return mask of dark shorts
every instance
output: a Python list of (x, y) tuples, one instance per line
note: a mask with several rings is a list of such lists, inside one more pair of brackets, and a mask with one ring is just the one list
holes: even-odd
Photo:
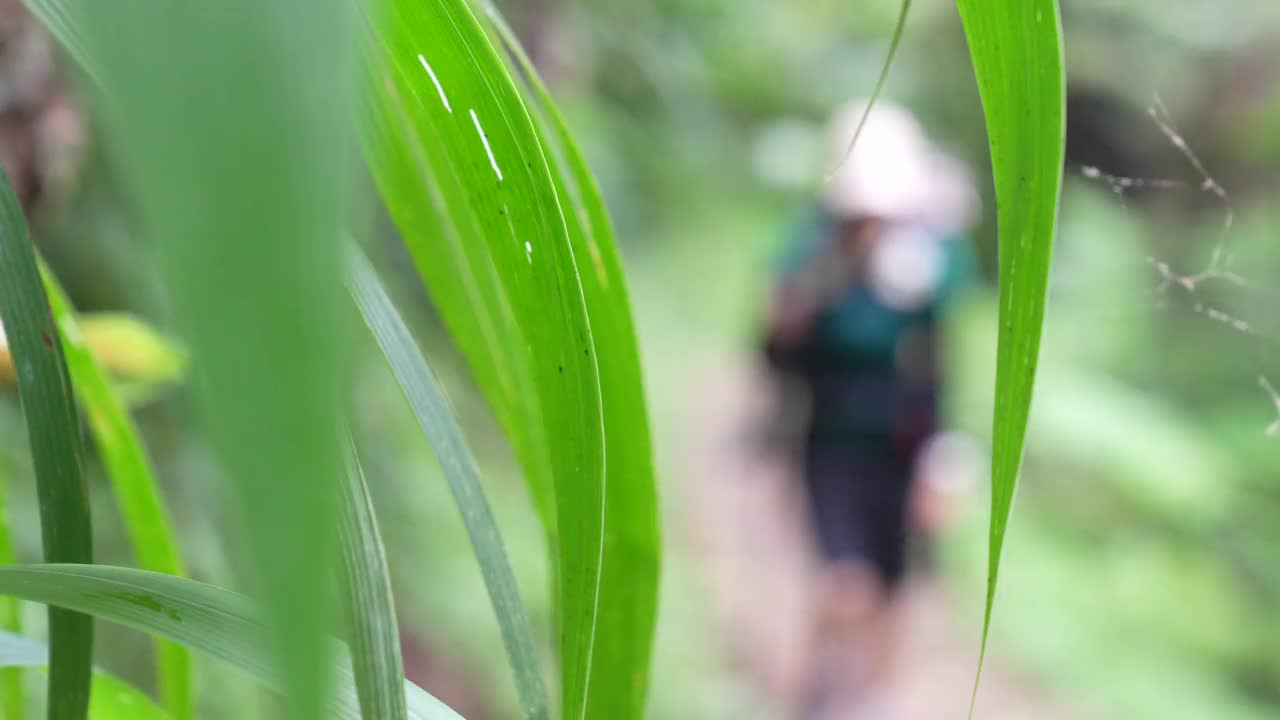
[(853, 561), (869, 565), (888, 587), (895, 586), (903, 575), (906, 555), (908, 506), (913, 473), (913, 453), (906, 453), (893, 447), (891, 442), (839, 442), (811, 439), (806, 446), (805, 481), (820, 550), (827, 562)]

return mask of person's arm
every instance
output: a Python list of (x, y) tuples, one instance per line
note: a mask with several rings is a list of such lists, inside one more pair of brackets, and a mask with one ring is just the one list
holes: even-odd
[(809, 335), (815, 320), (817, 302), (812, 289), (802, 282), (789, 281), (781, 284), (774, 293), (770, 304), (767, 330), (769, 342), (782, 347), (797, 347), (803, 344)]

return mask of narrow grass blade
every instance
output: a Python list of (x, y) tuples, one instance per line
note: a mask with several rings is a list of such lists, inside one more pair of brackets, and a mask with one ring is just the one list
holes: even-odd
[(243, 519), (243, 576), (270, 613), (270, 642), (285, 691), (286, 718), (314, 720), (325, 703), (332, 669), (322, 631), (333, 618), (332, 580), (338, 554), (335, 505), (345, 462), (340, 444), (340, 405), (345, 392), (345, 330), (339, 245), (345, 224), (352, 144), (348, 135), (354, 87), (351, 4), (345, 0), (223, 0), (208, 2), (106, 4), (90, 0), (60, 3), (93, 79), (95, 106), (157, 256), (174, 314), (197, 369), (200, 417)]
[(346, 478), (343, 484), (339, 515), (343, 573), (346, 581), (340, 584), (343, 591), (348, 642), (351, 650), (352, 667), (363, 717), (390, 720), (404, 720), (407, 716), (403, 683), (404, 674), (398, 627), (384, 547), (363, 472), (354, 447), (349, 447)]
[(863, 110), (861, 116), (844, 154), (834, 168), (828, 173), (827, 180), (831, 180), (833, 175), (849, 160), (868, 119), (885, 86), (905, 29), (911, 6), (911, 0), (902, 0), (898, 17), (891, 37), (889, 49), (875, 84)]
[(544, 720), (549, 717), (548, 705), (528, 621), (499, 531), (479, 480), (477, 465), (440, 385), (367, 260), (352, 248), (349, 286), (352, 297), (380, 347), (434, 450), (464, 521), (482, 572), (514, 675), (518, 695), (525, 719)]
[[(42, 267), (45, 286), (75, 389), (88, 419), (89, 427), (112, 484), (135, 557), (141, 568), (174, 575), (185, 575), (170, 521), (159, 488), (137, 429), (127, 411), (114, 392), (110, 380), (91, 348), (66, 295), (52, 274)], [(175, 720), (189, 720), (194, 714), (190, 657), (185, 648), (159, 640), (156, 645), (157, 669), (162, 700)]]
[(606, 453), (598, 362), (608, 362), (614, 350), (595, 342), (562, 206), (538, 135), (517, 84), (466, 0), (376, 0), (368, 5), (372, 38), (367, 50), (366, 146), (374, 178), (444, 320), (475, 371), (479, 384), (513, 445), (551, 539), (558, 615), (563, 715), (575, 720), (585, 715), (595, 640), (604, 537)]
[[(80, 426), (65, 360), (21, 209), (7, 177), (0, 173), (0, 315), (17, 374), (22, 408), (27, 424), (37, 482), (45, 559), (55, 562), (92, 562), (92, 540), (87, 490), (82, 473)], [(91, 617), (52, 607), (49, 612), (50, 659), (49, 720), (80, 720), (85, 717), (89, 698), (93, 627)]]
[(1057, 0), (957, 0), (968, 40), (986, 117), (998, 208), (999, 256), (999, 330), (992, 457), (992, 492), (989, 565), (978, 680), (985, 653), (1004, 540), (1022, 459), (1043, 324), (1047, 285), (1062, 181), (1065, 135), (1065, 84), (1060, 15)]
[[(7, 718), (17, 718), (21, 719), (26, 717), (26, 703), (23, 674), (21, 667), (15, 666), (0, 671), (0, 716)], [(8, 479), (2, 462), (0, 462), (0, 566), (16, 564), (10, 509), (8, 503)], [(0, 630), (18, 636), (22, 631), (21, 608), (17, 599), (7, 597), (0, 599)]]
[(606, 448), (606, 518), (597, 634), (588, 696), (587, 717), (643, 718), (654, 629), (660, 567), (660, 537), (656, 487), (638, 345), (624, 276), (612, 227), (601, 192), (563, 116), (504, 19), (490, 5), (489, 16), (525, 82), (557, 192), (567, 209), (565, 215), (590, 322), (598, 347), (609, 349), (599, 365)]
[[(153, 702), (140, 690), (106, 673), (95, 670), (92, 676), (92, 691), (88, 714), (89, 720), (171, 720), (171, 716)], [(13, 633), (0, 631), (0, 667), (7, 671), (30, 667), (46, 669), (48, 661), (48, 648), (41, 642)], [(22, 714), (5, 714), (6, 720), (23, 720), (26, 716)]]
[[(230, 664), (271, 688), (281, 689), (284, 682), (268, 646), (272, 632), (265, 613), (246, 596), (193, 580), (129, 568), (98, 565), (29, 565), (0, 568), (0, 593), (29, 600), (69, 608), (176, 642)], [(327, 700), (328, 715), (319, 711), (315, 717), (333, 717), (342, 720), (361, 720), (359, 704), (348, 662), (340, 643), (320, 632), (320, 639), (331, 648), (324, 658), (338, 680), (337, 693)], [(404, 684), (410, 718), (417, 720), (458, 720), (460, 716), (407, 680)]]

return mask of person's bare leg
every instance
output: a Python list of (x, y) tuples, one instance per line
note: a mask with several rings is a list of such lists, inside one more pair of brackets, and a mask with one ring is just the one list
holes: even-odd
[(866, 692), (879, 674), (884, 645), (891, 643), (891, 632), (882, 625), (886, 600), (882, 583), (873, 570), (862, 564), (845, 562), (832, 565), (822, 574), (807, 655), (809, 660), (802, 694), (805, 717), (817, 719), (842, 717), (847, 705)]
[(852, 682), (840, 687), (832, 702), (833, 720), (888, 720), (897, 718), (892, 709), (894, 677), (898, 650), (900, 603), (895, 595), (882, 592), (881, 601), (859, 624), (856, 630), (858, 637), (851, 639), (848, 646), (855, 656), (850, 659), (851, 667), (857, 672)]

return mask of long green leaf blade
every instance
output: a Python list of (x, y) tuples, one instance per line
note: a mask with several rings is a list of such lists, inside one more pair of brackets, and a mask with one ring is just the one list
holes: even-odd
[[(267, 642), (272, 633), (265, 613), (246, 596), (192, 580), (137, 569), (98, 565), (27, 565), (0, 568), (0, 593), (29, 600), (69, 608), (176, 642), (221, 660), (270, 687), (283, 688), (283, 681)], [(349, 666), (335, 640), (321, 632), (320, 640), (332, 647), (325, 660), (338, 679), (337, 693), (326, 701), (329, 716), (319, 711), (315, 717), (334, 717), (343, 720), (362, 720)], [(410, 718), (417, 720), (459, 720), (458, 714), (406, 680), (404, 684)]]
[(512, 442), (551, 540), (558, 616), (563, 714), (575, 720), (584, 716), (595, 641), (605, 513), (605, 447), (598, 362), (601, 349), (594, 340), (561, 201), (549, 173), (547, 159), (519, 89), (466, 0), (378, 0), (371, 4), (372, 45), (367, 52), (368, 89), (366, 144), (373, 175), (442, 316), (475, 371), (481, 387)]
[(1046, 293), (1061, 188), (1065, 143), (1065, 85), (1060, 14), (1057, 0), (957, 0), (970, 47), (986, 117), (998, 208), (999, 256), (999, 330), (992, 456), (992, 487), (989, 564), (978, 678), (986, 649), (1003, 545), (1022, 459), (1044, 317)]
[(518, 697), (525, 717), (531, 720), (544, 720), (549, 717), (547, 698), (534, 648), (533, 637), (499, 531), (479, 480), (477, 464), (451, 411), (448, 400), (407, 327), (380, 283), (374, 270), (359, 251), (353, 249), (349, 283), (352, 297), (380, 347), (434, 450), (463, 519), (472, 543), (500, 629), (503, 641), (514, 675)]
[(348, 641), (351, 649), (352, 667), (363, 717), (391, 720), (404, 720), (407, 716), (402, 680), (404, 673), (398, 626), (384, 547), (364, 475), (354, 448), (348, 439), (347, 471), (339, 505), (342, 564), (345, 580), (342, 584)]
[[(7, 178), (0, 172), (0, 317), (13, 360), (35, 468), (45, 558), (55, 562), (92, 562), (92, 540), (87, 490), (82, 473), (80, 426), (66, 365), (20, 205)], [(89, 702), (93, 629), (91, 617), (61, 609), (49, 609), (51, 659), (48, 689), (50, 720), (83, 720)]]
[(272, 618), (270, 641), (285, 689), (287, 718), (313, 720), (324, 705), (332, 669), (322, 631), (333, 617), (332, 579), (337, 557), (335, 505), (344, 464), (338, 410), (344, 394), (345, 347), (339, 247), (350, 175), (348, 134), (353, 87), (350, 4), (344, 0), (222, 0), (218, 2), (105, 4), (90, 0), (61, 3), (95, 83), (95, 103), (152, 239), (177, 321), (196, 366), (202, 420), (244, 521), (244, 579), (261, 596)]
[(532, 93), (535, 117), (558, 194), (568, 209), (565, 215), (590, 322), (598, 348), (607, 348), (607, 360), (599, 363), (604, 428), (606, 437), (606, 518), (597, 634), (588, 698), (587, 717), (643, 718), (655, 621), (660, 567), (660, 537), (657, 496), (639, 351), (624, 275), (611, 222), (599, 187), (555, 102), (504, 19), (490, 5), (489, 16)]
[[(424, 4), (433, 14), (422, 18), (422, 10), (403, 18), (410, 4), (379, 0), (371, 17), (374, 39), (367, 50), (368, 112), (364, 128), (368, 160), (383, 197), (433, 297), (476, 374), (480, 386), (526, 469), (526, 478), (536, 506), (554, 543), (556, 517), (555, 494), (549, 469), (550, 458), (542, 423), (528, 345), (520, 333), (506, 278), (499, 273), (511, 263), (499, 263), (489, 248), (491, 234), (515, 234), (517, 217), (506, 231), (509, 206), (504, 203), (495, 208), (487, 186), (496, 185), (496, 172), (478, 164), (483, 118), (497, 112), (477, 114), (474, 130), (458, 88), (482, 85), (484, 73), (470, 62), (471, 49), (461, 32), (448, 32), (454, 24), (439, 2)], [(421, 44), (446, 57), (415, 59), (410, 50)], [(470, 149), (468, 157), (452, 157), (449, 147)], [(448, 142), (427, 139), (436, 130), (447, 133)], [(408, 62), (396, 62), (407, 52)], [(471, 46), (477, 45), (472, 27)]]
[[(44, 282), (76, 392), (86, 413), (90, 430), (113, 486), (132, 548), (141, 568), (174, 575), (185, 575), (172, 528), (158, 484), (135, 424), (113, 389), (109, 378), (88, 343), (67, 296), (51, 273), (44, 270)], [(160, 640), (156, 645), (157, 667), (162, 701), (175, 720), (188, 720), (194, 714), (190, 657), (185, 648)]]

